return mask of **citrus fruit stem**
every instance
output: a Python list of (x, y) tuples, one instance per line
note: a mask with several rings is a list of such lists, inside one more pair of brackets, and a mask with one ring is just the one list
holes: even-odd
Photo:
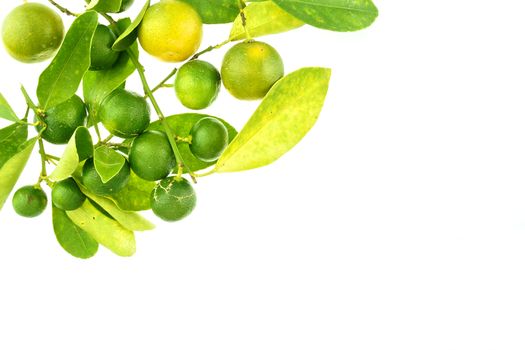
[(49, 2), (50, 3), (60, 11), (65, 14), (71, 16), (77, 17), (80, 15), (75, 13), (74, 13), (66, 8), (60, 5), (54, 1), (52, 0), (48, 0)]

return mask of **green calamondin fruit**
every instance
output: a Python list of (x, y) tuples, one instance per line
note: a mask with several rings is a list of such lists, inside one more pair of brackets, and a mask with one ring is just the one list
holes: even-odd
[(91, 192), (97, 195), (106, 196), (117, 193), (123, 189), (129, 181), (130, 175), (130, 168), (128, 162), (125, 162), (121, 169), (113, 178), (106, 182), (105, 183), (95, 169), (93, 158), (86, 160), (82, 170), (82, 180), (85, 187)]
[(227, 52), (224, 58), (221, 71), (223, 82), (227, 90), (235, 97), (242, 100), (255, 100), (263, 98), (274, 84), (284, 75), (284, 65), (280, 55), (272, 46), (261, 42), (254, 41), (250, 42), (244, 42), (236, 45)]
[(67, 211), (75, 210), (81, 207), (85, 200), (86, 200), (86, 196), (83, 194), (75, 180), (72, 178), (67, 179), (56, 183), (52, 189), (51, 197), (53, 205), (60, 209)]
[(194, 209), (196, 205), (196, 194), (191, 184), (185, 178), (169, 177), (159, 182), (151, 194), (151, 206), (154, 213), (160, 218), (166, 221), (178, 221), (188, 216)]
[(58, 144), (64, 144), (68, 142), (78, 126), (84, 126), (87, 114), (84, 102), (77, 95), (73, 95), (71, 98), (60, 104), (46, 111), (41, 119), (45, 126), (41, 124), (37, 124), (37, 130), (42, 132), (42, 138), (51, 143)]
[(158, 131), (147, 131), (133, 140), (129, 156), (129, 162), (134, 173), (143, 179), (150, 181), (155, 181), (163, 179), (169, 175), (176, 165), (176, 159), (171, 147), (169, 140), (165, 133)]
[(8, 14), (4, 21), (2, 29), (2, 37), (4, 45), (10, 55), (17, 60), (26, 63), (32, 63), (45, 61), (53, 56), (60, 45), (64, 36), (64, 26), (61, 17), (54, 11), (48, 7), (42, 4), (28, 2), (17, 7)]
[(123, 138), (131, 138), (140, 135), (148, 126), (150, 122), (150, 109), (145, 99), (137, 94), (123, 89), (117, 89), (105, 99), (100, 108), (98, 116), (100, 120), (104, 125), (108, 131), (117, 136)]
[(98, 25), (94, 34), (91, 49), (91, 63), (90, 70), (106, 70), (110, 68), (115, 64), (121, 54), (111, 48), (117, 38), (108, 27), (103, 25)]
[(41, 188), (33, 186), (24, 186), (17, 190), (14, 195), (12, 202), (15, 212), (21, 216), (30, 218), (38, 216), (43, 213), (47, 205), (47, 197), (45, 193)]
[(193, 127), (190, 133), (191, 137), (190, 149), (194, 156), (203, 161), (208, 162), (212, 162), (218, 159), (224, 150), (228, 145), (228, 131), (222, 122), (215, 118), (207, 117), (198, 121)]
[(182, 104), (186, 107), (191, 109), (198, 110), (209, 107), (216, 99), (219, 93), (221, 84), (221, 79), (220, 74), (216, 68), (211, 64), (207, 62), (198, 60), (193, 60), (183, 65), (177, 73), (175, 81), (175, 89), (177, 96)]

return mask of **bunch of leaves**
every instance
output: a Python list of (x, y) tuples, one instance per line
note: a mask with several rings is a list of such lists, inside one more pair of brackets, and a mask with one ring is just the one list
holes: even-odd
[[(125, 140), (115, 143), (100, 139), (98, 115), (99, 106), (109, 94), (123, 86), (132, 74), (140, 74), (147, 95), (158, 113), (160, 120), (152, 123), (148, 129), (166, 131), (184, 165), (177, 176), (187, 172), (194, 179), (210, 174), (243, 171), (272, 164), (296, 145), (314, 125), (321, 111), (328, 89), (331, 72), (329, 68), (307, 67), (288, 74), (274, 85), (243, 128), (238, 132), (224, 120), (219, 118), (228, 129), (229, 145), (217, 161), (207, 162), (197, 159), (191, 152), (187, 143), (178, 141), (187, 139), (193, 126), (208, 114), (186, 113), (164, 117), (160, 111), (154, 96), (155, 89), (149, 87), (139, 56), (140, 52), (137, 42), (137, 32), (151, 1), (146, 1), (137, 17), (132, 20), (124, 17), (117, 20), (111, 17), (121, 6), (122, 0), (92, 0), (87, 5), (84, 13), (76, 15), (56, 56), (40, 76), (36, 91), (37, 103), (24, 91), (28, 107), (27, 112), (21, 120), (0, 93), (0, 117), (12, 124), (0, 130), (0, 210), (15, 186), (37, 142), (42, 160), (42, 171), (38, 176), (38, 185), (43, 182), (51, 186), (70, 177), (74, 178), (87, 199), (80, 208), (68, 212), (52, 206), (52, 221), (57, 240), (68, 253), (79, 258), (89, 258), (95, 255), (100, 244), (120, 256), (132, 256), (136, 249), (134, 232), (153, 229), (153, 225), (137, 212), (150, 209), (150, 193), (155, 186), (154, 182), (144, 180), (132, 173), (129, 181), (122, 191), (105, 197), (92, 193), (82, 184), (81, 169), (86, 159), (93, 157), (96, 170), (104, 182), (111, 180), (123, 167), (131, 141)], [(379, 13), (371, 0), (281, 0), (244, 2), (239, 0), (182, 0), (193, 6), (206, 24), (231, 23), (231, 34), (222, 44), (208, 47), (190, 59), (195, 59), (209, 51), (217, 49), (229, 43), (293, 30), (307, 24), (321, 29), (343, 32), (360, 30), (372, 24)], [(37, 123), (44, 123), (39, 116), (72, 97), (80, 87), (83, 91), (83, 96), (89, 111), (88, 127), (81, 126), (76, 130), (60, 157), (46, 155), (41, 134), (30, 138), (28, 131), (30, 109), (36, 116)], [(101, 19), (106, 19), (117, 37), (112, 49), (122, 53), (117, 61), (109, 70), (89, 71), (91, 45), (97, 25)], [(65, 15), (73, 13), (52, 1)], [(46, 163), (52, 163), (56, 167), (48, 174)], [(163, 82), (173, 76), (175, 68)], [(206, 173), (196, 173), (206, 168)], [(94, 145), (95, 134), (98, 140)]]

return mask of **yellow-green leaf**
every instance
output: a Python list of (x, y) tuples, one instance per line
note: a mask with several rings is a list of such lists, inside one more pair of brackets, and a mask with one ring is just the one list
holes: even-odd
[(216, 172), (232, 172), (253, 169), (267, 165), (277, 160), (295, 146), (308, 132), (316, 122), (323, 106), (328, 89), (331, 73), (330, 69), (313, 67), (300, 69), (286, 76), (276, 83), (264, 99), (249, 121), (220, 157), (216, 165)]
[(116, 51), (124, 51), (128, 48), (134, 43), (137, 38), (138, 34), (138, 28), (142, 21), (146, 12), (150, 6), (150, 0), (147, 0), (144, 4), (142, 9), (138, 15), (135, 19), (122, 33), (113, 44), (112, 49)]
[(31, 154), (31, 153), (37, 140), (38, 139), (34, 138), (27, 141), (21, 145), (17, 153), (4, 163), (0, 170), (0, 208), (1, 210), (10, 193), (16, 184)]
[(156, 184), (155, 182), (143, 180), (132, 171), (131, 170), (130, 179), (124, 188), (111, 196), (111, 198), (121, 210), (128, 211), (142, 211), (151, 209), (150, 196)]
[(76, 210), (67, 212), (68, 217), (73, 221), (73, 223), (85, 231), (99, 243), (116, 254), (125, 257), (132, 256), (136, 251), (136, 243), (133, 231), (126, 229), (116, 221), (108, 217), (95, 208), (89, 201), (85, 201), (82, 207)]
[(101, 207), (126, 229), (133, 231), (145, 231), (154, 229), (156, 227), (154, 225), (139, 214), (135, 212), (121, 210), (111, 199), (95, 195), (91, 193), (85, 188), (81, 185), (80, 187), (83, 193)]
[(56, 182), (61, 181), (71, 176), (76, 170), (80, 162), (92, 156), (93, 152), (93, 148), (91, 136), (87, 128), (83, 127), (78, 127), (69, 142), (57, 166), (49, 176), (49, 179)]
[[(245, 15), (247, 20), (246, 27), (251, 37), (255, 38), (266, 35), (281, 33), (301, 27), (305, 23), (289, 14), (271, 1), (263, 1), (265, 2), (251, 3), (245, 8)], [(239, 14), (235, 21), (229, 37), (231, 41), (241, 40), (246, 38), (246, 32), (242, 23), (242, 19)]]
[(0, 94), (0, 118), (1, 118), (12, 121), (17, 122), (19, 119), (16, 115), (7, 101), (1, 93)]
[(64, 250), (70, 254), (78, 258), (85, 259), (91, 258), (97, 253), (99, 244), (87, 233), (79, 227), (73, 223), (66, 213), (66, 212), (53, 206), (52, 211), (53, 227), (57, 240)]

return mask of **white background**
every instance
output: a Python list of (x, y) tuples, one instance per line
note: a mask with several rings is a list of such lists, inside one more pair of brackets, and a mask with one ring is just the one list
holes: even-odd
[[(303, 66), (318, 65), (333, 67), (333, 78), (326, 106), (316, 127), (295, 150), (270, 167), (250, 172), (209, 177), (198, 184), (199, 206), (189, 219), (173, 224), (158, 223), (156, 231), (137, 234), (138, 253), (131, 259), (118, 258), (102, 248), (94, 260), (80, 261), (64, 253), (54, 238), (49, 213), (31, 221), (16, 217), (8, 202), (0, 216), (0, 349), (229, 349), (331, 349), (525, 349), (525, 136), (525, 26), (523, 1), (447, 0), (441, 1), (377, 0), (381, 15), (373, 27), (358, 33), (335, 33), (307, 28), (263, 39), (280, 50), (289, 72)], [(25, 108), (18, 87), (21, 82), (32, 92), (43, 65), (21, 65), (0, 50), (0, 89), (20, 114)], [(257, 104), (236, 101), (225, 92), (209, 111), (241, 128)], [(143, 54), (153, 84), (172, 68)], [(227, 36), (228, 26), (207, 27), (203, 45), (219, 43)], [(170, 89), (158, 94), (164, 109), (170, 114), (182, 110)], [(35, 156), (19, 185), (34, 182), (40, 164)], [(10, 0), (0, 0), (1, 17), (16, 4)], [(204, 57), (219, 66), (224, 50)], [(131, 87), (140, 91), (135, 78)]]

